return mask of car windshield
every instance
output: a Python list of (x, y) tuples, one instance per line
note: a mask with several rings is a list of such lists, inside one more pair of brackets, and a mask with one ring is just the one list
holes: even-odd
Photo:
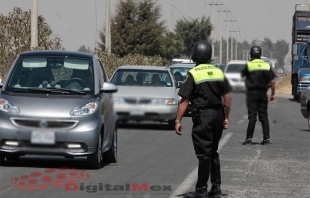
[(193, 65), (193, 67), (185, 68), (187, 67), (182, 67), (178, 68), (176, 67), (170, 68), (175, 77), (177, 81), (183, 81), (185, 78), (189, 70), (191, 69), (196, 65)]
[[(50, 93), (58, 93), (75, 94), (79, 93), (92, 94), (94, 89), (93, 81), (93, 67), (92, 60), (88, 59), (68, 58), (60, 57), (20, 57), (16, 64), (12, 73), (9, 79), (8, 84), (6, 88), (7, 91), (22, 92), (32, 92), (39, 93), (42, 88), (42, 92), (46, 92), (47, 89), (54, 90)], [(58, 89), (60, 91), (55, 91)]]
[(111, 79), (111, 83), (112, 83), (119, 86), (153, 86), (168, 87), (172, 87), (172, 81), (168, 71), (150, 70), (130, 69), (118, 69), (112, 77)]
[(226, 71), (224, 72), (229, 73), (241, 73), (241, 72), (245, 67), (245, 63), (243, 64), (231, 64), (227, 65)]

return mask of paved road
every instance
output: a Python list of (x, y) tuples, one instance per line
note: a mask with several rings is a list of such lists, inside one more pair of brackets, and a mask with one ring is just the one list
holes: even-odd
[[(121, 125), (118, 134), (119, 139), (118, 162), (114, 164), (104, 164), (100, 170), (90, 170), (86, 168), (85, 158), (67, 159), (58, 157), (40, 156), (26, 156), (17, 161), (7, 161), (4, 167), (0, 167), (0, 197), (50, 197), (54, 198), (61, 197), (107, 197), (111, 198), (126, 197), (168, 197), (179, 197), (183, 194), (193, 190), (196, 180), (197, 160), (195, 156), (191, 140), (191, 121), (189, 117), (182, 120), (183, 136), (177, 136), (174, 131), (167, 130), (165, 123), (129, 123), (125, 125)], [(263, 146), (258, 144), (262, 139), (261, 123), (257, 123), (252, 145), (244, 146), (240, 143), (244, 140), (247, 123), (245, 97), (243, 93), (233, 93), (232, 98), (233, 102), (229, 129), (225, 130), (221, 141), (220, 154), (222, 169), (222, 190), (226, 198), (256, 198), (269, 197), (276, 198), (309, 197), (310, 191), (310, 141), (307, 120), (303, 118), (300, 112), (300, 104), (290, 100), (291, 96), (276, 97), (276, 103), (269, 106), (269, 113), (271, 129), (271, 144)]]

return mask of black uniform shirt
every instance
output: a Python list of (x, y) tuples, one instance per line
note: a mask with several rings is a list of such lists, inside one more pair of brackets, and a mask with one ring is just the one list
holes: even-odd
[(245, 68), (242, 71), (242, 75), (246, 77), (245, 81), (247, 89), (248, 90), (256, 91), (257, 90), (266, 91), (268, 90), (270, 81), (274, 79), (277, 76), (275, 75), (270, 66), (270, 70), (256, 70), (249, 72), (247, 64), (246, 64)]
[[(197, 85), (196, 85), (193, 77), (191, 73), (189, 71), (180, 89), (178, 94), (182, 97), (188, 98), (193, 105), (202, 108), (211, 108), (222, 107), (223, 103), (222, 104), (222, 99), (221, 97), (225, 94), (233, 90), (225, 76), (224, 81), (209, 81), (201, 83)], [(205, 70), (201, 70), (201, 72), (208, 72)]]

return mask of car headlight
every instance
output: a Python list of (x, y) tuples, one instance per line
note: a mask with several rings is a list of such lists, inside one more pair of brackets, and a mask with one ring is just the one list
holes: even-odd
[(124, 104), (125, 102), (124, 98), (113, 97), (113, 102), (116, 104)]
[(86, 104), (83, 106), (79, 108), (72, 109), (70, 113), (70, 115), (86, 115), (94, 113), (97, 109), (98, 107), (98, 103), (96, 102), (91, 102), (87, 104)]
[(0, 98), (0, 110), (5, 112), (18, 113), (20, 112), (19, 108), (16, 106), (14, 106), (6, 100), (2, 98)]
[(155, 98), (157, 99), (152, 99), (150, 104), (155, 105), (175, 105), (177, 104), (175, 100), (176, 99), (170, 98), (167, 99), (163, 98)]
[(310, 81), (310, 76), (302, 76), (300, 79), (300, 81)]

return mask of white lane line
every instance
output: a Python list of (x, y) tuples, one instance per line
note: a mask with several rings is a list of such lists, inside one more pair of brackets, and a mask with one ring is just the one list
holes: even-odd
[(244, 120), (240, 120), (236, 123), (241, 124), (243, 121), (244, 123)]
[(11, 188), (8, 188), (0, 192), (0, 195), (4, 194), (12, 189), (13, 189), (13, 187), (9, 187)]
[[(177, 189), (173, 191), (172, 195), (168, 198), (172, 198), (177, 196), (178, 195), (183, 194), (187, 192), (194, 186), (194, 184), (197, 180), (198, 165), (187, 177)], [(222, 148), (228, 141), (233, 134), (234, 133), (227, 133), (220, 141), (218, 150), (219, 152)]]

